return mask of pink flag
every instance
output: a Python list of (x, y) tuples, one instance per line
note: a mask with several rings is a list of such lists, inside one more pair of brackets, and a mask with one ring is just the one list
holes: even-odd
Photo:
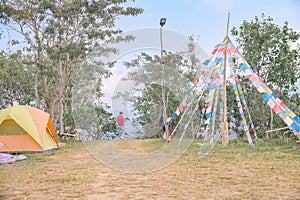
[(182, 112), (183, 110), (183, 105), (181, 103), (179, 106), (179, 111)]
[(281, 110), (278, 105), (275, 105), (273, 108), (273, 110), (277, 115)]

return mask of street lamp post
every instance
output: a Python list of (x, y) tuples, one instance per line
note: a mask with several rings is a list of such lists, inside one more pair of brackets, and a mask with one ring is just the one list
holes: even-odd
[(162, 32), (163, 26), (164, 26), (166, 22), (166, 18), (161, 18), (160, 21), (160, 27), (161, 25), (160, 31), (160, 35), (161, 51), (161, 57), (162, 73), (162, 93), (163, 109), (163, 121), (165, 128), (165, 130), (168, 130), (168, 127), (166, 125), (166, 110), (165, 93), (165, 85), (164, 70), (165, 72), (164, 65), (163, 49)]

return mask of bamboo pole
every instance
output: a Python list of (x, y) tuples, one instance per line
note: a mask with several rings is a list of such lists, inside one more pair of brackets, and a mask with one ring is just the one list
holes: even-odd
[(267, 133), (273, 132), (281, 130), (288, 129), (290, 127), (282, 127), (284, 128), (279, 128), (271, 130), (265, 131)]
[(226, 32), (225, 42), (226, 42), (224, 54), (225, 54), (224, 57), (224, 78), (223, 82), (224, 88), (224, 118), (222, 130), (223, 140), (222, 138), (222, 142), (225, 146), (228, 142), (228, 128), (227, 111), (227, 95), (226, 80), (227, 72), (226, 74), (227, 68), (227, 57), (228, 39), (229, 24), (230, 20), (230, 11), (228, 14), (228, 19), (227, 23)]

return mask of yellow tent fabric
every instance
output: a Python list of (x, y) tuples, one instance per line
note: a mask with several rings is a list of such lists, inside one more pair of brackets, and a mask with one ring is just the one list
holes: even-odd
[(49, 114), (39, 109), (33, 107), (27, 106), (18, 105), (0, 111), (0, 143), (4, 144), (0, 151), (1, 152), (37, 152), (46, 151), (58, 148), (56, 135), (53, 126), (52, 121)]

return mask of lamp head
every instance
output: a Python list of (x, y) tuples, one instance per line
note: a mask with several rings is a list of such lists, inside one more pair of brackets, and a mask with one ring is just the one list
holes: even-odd
[(160, 26), (164, 26), (166, 22), (166, 18), (161, 18), (160, 21)]

